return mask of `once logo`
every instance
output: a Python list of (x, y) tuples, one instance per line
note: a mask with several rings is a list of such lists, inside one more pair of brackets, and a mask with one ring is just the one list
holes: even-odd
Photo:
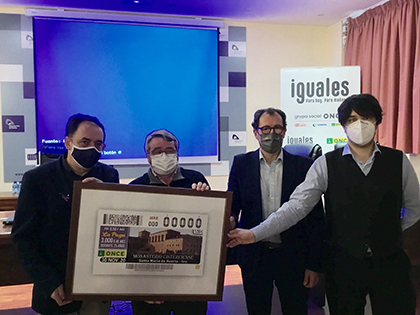
[(99, 250), (98, 252), (98, 256), (101, 257), (126, 257), (126, 251), (122, 250)]
[(347, 142), (347, 138), (327, 138), (326, 141), (327, 139), (327, 144), (345, 143)]

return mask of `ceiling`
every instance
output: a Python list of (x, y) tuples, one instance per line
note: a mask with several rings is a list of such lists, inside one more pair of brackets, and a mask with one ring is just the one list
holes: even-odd
[(28, 8), (40, 8), (44, 7), (53, 8), (62, 8), (88, 10), (99, 10), (119, 12), (141, 13), (178, 16), (189, 16), (207, 18), (227, 19), (232, 20), (297, 25), (330, 26), (358, 11), (366, 9), (377, 4), (381, 0), (0, 0), (0, 5), (22, 6)]

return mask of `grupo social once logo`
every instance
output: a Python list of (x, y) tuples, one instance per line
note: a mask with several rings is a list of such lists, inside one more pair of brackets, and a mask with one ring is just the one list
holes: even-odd
[(325, 119), (338, 119), (338, 113), (325, 113), (321, 116)]

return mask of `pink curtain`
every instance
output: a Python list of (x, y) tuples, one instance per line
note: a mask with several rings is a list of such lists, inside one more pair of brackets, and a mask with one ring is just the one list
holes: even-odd
[(370, 93), (378, 99), (384, 111), (383, 123), (378, 127), (377, 139), (381, 144), (402, 150), (406, 153), (420, 153), (420, 20), (419, 12), (420, 0), (392, 0), (380, 6), (366, 12), (356, 19), (349, 19), (349, 24), (345, 55), (345, 65), (361, 65), (361, 71), (362, 93)]

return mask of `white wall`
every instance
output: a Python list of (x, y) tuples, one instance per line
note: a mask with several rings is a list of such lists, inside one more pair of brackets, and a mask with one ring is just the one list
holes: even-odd
[(15, 7), (9, 6), (0, 6), (0, 13), (20, 14), (25, 14), (25, 12), (24, 8)]
[[(281, 108), (280, 99), (280, 69), (290, 67), (341, 66), (341, 22), (329, 27), (294, 26), (263, 23), (238, 23), (227, 21), (227, 25), (246, 27), (247, 57), (246, 55), (247, 87), (247, 151), (258, 149), (258, 144), (253, 134), (251, 124), (254, 112), (259, 108), (274, 107)], [(213, 189), (225, 190), (227, 186), (227, 176), (218, 176), (217, 178), (207, 177)]]

